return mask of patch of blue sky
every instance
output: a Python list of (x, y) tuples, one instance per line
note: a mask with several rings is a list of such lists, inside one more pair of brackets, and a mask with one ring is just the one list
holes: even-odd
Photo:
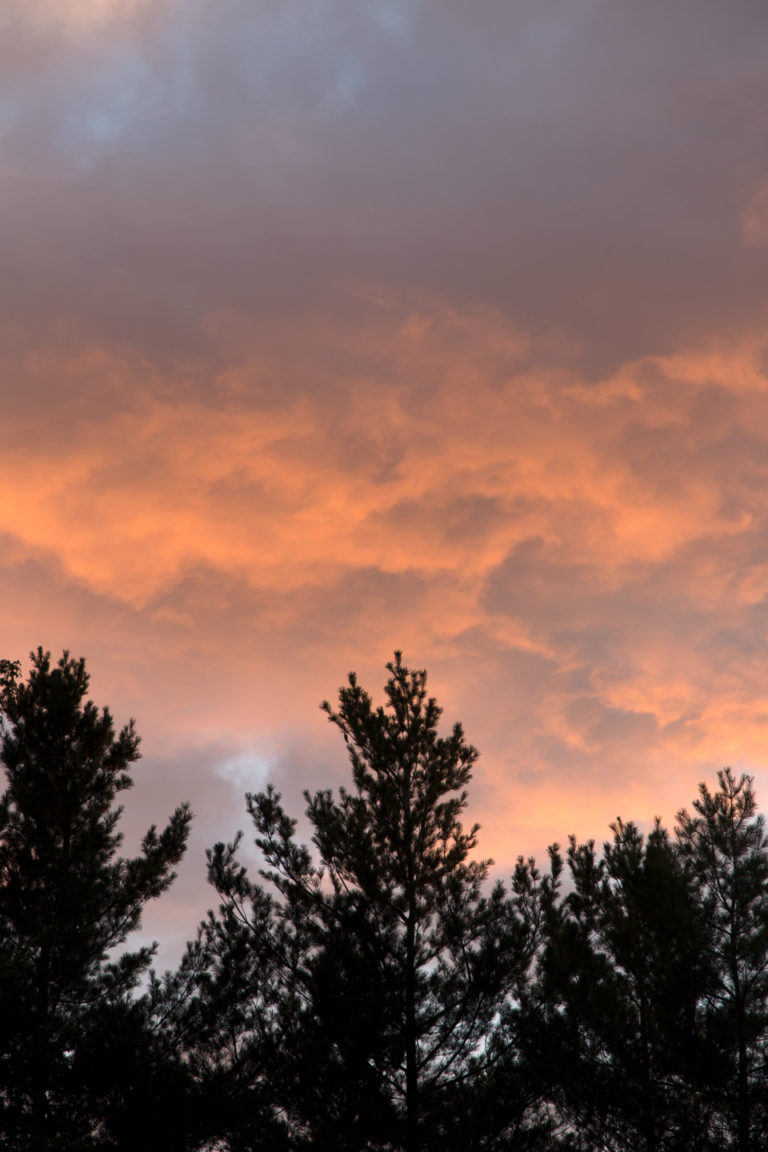
[(401, 39), (405, 38), (411, 24), (413, 15), (418, 6), (418, 0), (372, 0), (370, 7), (372, 18), (378, 28), (387, 35), (395, 39)]
[(348, 84), (349, 58), (364, 56), (368, 39), (365, 31), (385, 31), (395, 34), (405, 25), (405, 18), (384, 9), (411, 9), (413, 0), (375, 0), (358, 8), (349, 8), (335, 0), (319, 0), (311, 5), (293, 0), (282, 0), (281, 4), (268, 4), (255, 9), (241, 19), (237, 31), (236, 52), (253, 70), (254, 78), (268, 78), (276, 73), (294, 69), (300, 61), (305, 60), (337, 74), (342, 71), (342, 84)]
[(365, 84), (365, 68), (363, 63), (358, 57), (348, 56), (339, 62), (337, 70), (336, 85), (339, 92), (344, 98), (352, 100), (361, 91)]
[(344, 112), (355, 103), (356, 99), (365, 87), (366, 81), (366, 73), (364, 64), (362, 60), (352, 55), (348, 55), (337, 61), (330, 77), (327, 95), (318, 108), (321, 113), (339, 114)]
[(267, 0), (255, 6), (248, 0), (222, 0), (215, 10), (200, 0), (189, 0), (186, 4), (175, 7), (155, 45), (162, 60), (164, 111), (181, 118), (202, 114), (205, 120), (210, 116), (210, 100), (230, 99), (236, 91), (242, 99), (253, 101), (260, 115), (301, 119), (308, 114), (334, 116), (355, 104), (368, 83), (369, 65), (375, 60), (383, 42), (404, 39), (420, 0), (362, 0), (361, 5), (349, 5), (347, 0)]
[(61, 115), (56, 136), (58, 147), (80, 165), (87, 166), (105, 153), (119, 148), (129, 136), (141, 136), (143, 121), (149, 110), (149, 77), (145, 63), (138, 55), (126, 55), (117, 61), (113, 56), (98, 72), (92, 72), (78, 85), (71, 88), (66, 112)]
[(14, 97), (0, 93), (0, 139), (13, 128), (20, 118), (20, 103), (18, 99)]

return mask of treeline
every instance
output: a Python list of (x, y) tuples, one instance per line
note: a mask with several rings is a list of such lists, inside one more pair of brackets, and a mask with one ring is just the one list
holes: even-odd
[(391, 662), (384, 706), (378, 708), (352, 675), (327, 714), (343, 735), (353, 771), (350, 789), (305, 793), (315, 849), (296, 842), (294, 822), (272, 788), (246, 797), (264, 867), (254, 878), (238, 860), (239, 837), (206, 853), (216, 901), (176, 971), (159, 978), (151, 971), (152, 949), (121, 950), (147, 902), (167, 891), (185, 847), (192, 814), (182, 804), (162, 831), (150, 828), (136, 858), (120, 857), (118, 793), (129, 787), (139, 742), (131, 724), (116, 734), (111, 715), (89, 703), (86, 664), (65, 654), (56, 666), (40, 648), (24, 681), (18, 662), (0, 663), (0, 752), (8, 786), (0, 804), (0, 1147), (16, 1152), (123, 1150), (177, 1152), (503, 1152), (711, 1152), (768, 1148), (768, 845), (750, 778), (723, 769), (713, 792), (705, 784), (671, 833), (657, 823), (646, 837), (634, 824), (617, 821), (601, 851), (591, 842), (551, 848), (546, 871), (521, 857), (508, 887), (488, 883), (488, 864), (474, 857), (478, 829), (460, 824), (476, 753), (459, 727), (439, 736), (440, 709), (426, 693), (426, 674)]

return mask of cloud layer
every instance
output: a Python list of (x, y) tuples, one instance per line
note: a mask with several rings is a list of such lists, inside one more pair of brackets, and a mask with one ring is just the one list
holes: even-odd
[(430, 671), (435, 694), (481, 750), (471, 809), (485, 827), (481, 845), (501, 866), (572, 831), (600, 837), (613, 816), (671, 818), (701, 777), (726, 761), (761, 774), (768, 738), (765, 641), (768, 570), (767, 19), (763, 3), (503, 4), (401, 3), (241, 3), (163, 3), (51, 3), (5, 5), (0, 65), (0, 223), (5, 241), (0, 289), (0, 626), (4, 655), (19, 656), (38, 643), (87, 655), (96, 698), (139, 720), (148, 768), (128, 815), (131, 830), (188, 795), (199, 813), (194, 859), (181, 877), (175, 913), (179, 939), (191, 932), (201, 903), (201, 847), (243, 823), (239, 794), (273, 776), (296, 804), (301, 790), (345, 779), (344, 755), (316, 707), (354, 667), (374, 692), (394, 647)]

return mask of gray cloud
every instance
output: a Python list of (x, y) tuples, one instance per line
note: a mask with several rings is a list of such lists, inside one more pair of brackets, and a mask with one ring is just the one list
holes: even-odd
[(0, 156), (7, 184), (0, 215), (8, 237), (2, 310), (38, 324), (66, 311), (100, 331), (155, 351), (200, 347), (200, 314), (221, 306), (262, 314), (311, 311), (321, 296), (326, 307), (346, 282), (383, 283), (452, 299), (497, 305), (525, 329), (570, 333), (594, 366), (692, 341), (715, 322), (739, 326), (766, 307), (763, 254), (741, 241), (739, 217), (765, 177), (764, 108), (768, 106), (768, 43), (764, 5), (743, 1), (727, 8), (713, 2), (613, 6), (605, 3), (537, 4), (435, 5), (254, 5), (228, 0), (212, 19), (207, 4), (167, 5), (155, 15), (58, 46), (30, 73), (15, 69), (4, 81), (6, 125)]

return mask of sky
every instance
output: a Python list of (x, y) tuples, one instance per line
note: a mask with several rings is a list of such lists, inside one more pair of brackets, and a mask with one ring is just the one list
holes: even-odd
[(204, 848), (249, 827), (242, 795), (275, 782), (293, 815), (303, 813), (302, 791), (338, 786), (350, 778), (342, 740), (319, 709), (353, 670), (378, 702), (394, 649), (428, 674), (448, 727), (458, 720), (479, 752), (467, 818), (481, 822), (479, 849), (503, 878), (516, 860), (572, 833), (602, 841), (615, 817), (669, 823), (723, 764), (751, 773), (768, 804), (768, 16), (765, 0), (358, 0), (0, 0), (0, 656), (23, 659), (37, 646), (87, 657), (93, 698), (121, 723), (134, 716), (144, 752), (125, 811), (126, 850), (184, 799), (197, 813), (190, 848), (175, 886), (144, 918), (170, 964), (216, 897), (205, 885)]

